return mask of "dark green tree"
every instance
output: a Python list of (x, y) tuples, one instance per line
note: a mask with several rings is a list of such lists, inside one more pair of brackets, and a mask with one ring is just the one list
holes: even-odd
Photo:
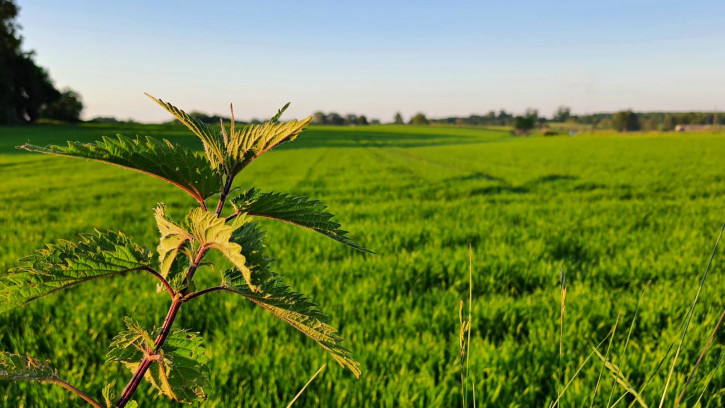
[(357, 124), (360, 125), (364, 126), (369, 124), (367, 119), (366, 116), (362, 115), (357, 118)]
[(59, 99), (53, 103), (44, 111), (42, 117), (69, 122), (79, 122), (81, 113), (83, 109), (83, 104), (80, 95), (76, 92), (66, 87), (61, 93)]
[(35, 64), (33, 52), (25, 52), (21, 50), (22, 38), (18, 32), (20, 28), (16, 21), (19, 9), (13, 0), (0, 0), (0, 124), (19, 123), (31, 123), (38, 119), (43, 109), (60, 98), (60, 94), (54, 87), (46, 71)]
[(569, 107), (563, 106), (559, 106), (553, 118), (553, 121), (558, 122), (565, 122), (569, 119), (571, 115), (571, 111)]
[(631, 131), (635, 131), (640, 130), (641, 126), (638, 116), (631, 110), (630, 110), (616, 112), (612, 117), (612, 127), (616, 130), (620, 132)]
[(402, 115), (399, 113), (401, 112), (396, 112), (395, 116), (394, 117), (394, 124), (404, 124), (404, 121)]
[(410, 121), (409, 123), (413, 125), (428, 125), (429, 123), (428, 119), (426, 117), (423, 113), (417, 113)]

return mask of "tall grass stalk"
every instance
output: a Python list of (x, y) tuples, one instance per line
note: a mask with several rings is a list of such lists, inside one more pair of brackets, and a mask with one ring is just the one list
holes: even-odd
[[(580, 365), (571, 378), (566, 384), (562, 391), (557, 395), (557, 399), (551, 404), (549, 408), (554, 408), (558, 406), (560, 407), (560, 401), (562, 397), (568, 388), (578, 375), (595, 353), (593, 350), (587, 357)], [(603, 344), (614, 332), (610, 330), (610, 332), (599, 342), (595, 348), (597, 348)]]
[(721, 238), (725, 229), (725, 223), (721, 229), (715, 244), (713, 248), (705, 271), (700, 281), (696, 295), (692, 305), (687, 313), (685, 321), (686, 321), (675, 355), (673, 359), (660, 402), (659, 407), (662, 408), (665, 400), (674, 369), (683, 345), (696, 306), (699, 300), (700, 295), (706, 279), (711, 268), (713, 260)]
[(621, 315), (621, 311), (619, 311), (616, 319), (605, 355), (599, 373), (597, 382), (593, 391), (590, 404), (590, 408), (594, 407), (594, 401), (600, 385), (602, 376), (604, 369), (609, 361), (609, 356), (618, 325)]
[(306, 389), (317, 376), (326, 368), (327, 364), (328, 363), (325, 363), (318, 369), (316, 373), (312, 375), (312, 376), (289, 403), (286, 408), (290, 408), (303, 393)]
[(675, 407), (679, 406), (686, 391), (696, 371), (709, 348), (715, 335), (722, 323), (725, 316), (725, 310), (724, 309), (716, 325), (708, 339), (695, 364), (691, 372), (688, 376), (681, 392), (676, 400)]
[[(651, 280), (648, 281), (639, 298), (628, 332), (627, 337), (624, 344), (622, 354), (622, 364), (619, 365), (620, 370), (615, 374), (623, 376), (621, 372), (621, 367), (625, 366), (627, 361), (627, 352), (632, 333), (635, 326), (637, 316), (643, 299), (645, 295), (651, 284)], [(609, 399), (607, 403), (607, 407), (614, 407), (626, 396), (628, 392), (626, 392), (619, 397), (615, 402), (615, 403), (610, 406), (611, 399), (613, 395), (615, 388), (616, 376), (614, 377)]]
[(560, 323), (559, 350), (559, 380), (557, 386), (557, 394), (561, 394), (561, 386), (566, 381), (565, 376), (565, 372), (563, 366), (563, 347), (564, 325), (564, 320), (567, 290), (565, 273), (562, 266), (560, 269)]
[(460, 299), (459, 312), (460, 330), (459, 337), (461, 376), (461, 384), (462, 402), (463, 408), (467, 407), (466, 401), (468, 382), (471, 382), (473, 391), (472, 400), (473, 407), (475, 408), (476, 404), (475, 399), (475, 380), (470, 375), (470, 351), (472, 315), (472, 258), (473, 256), (471, 243), (469, 245), (469, 291), (468, 314), (465, 320), (463, 313), (465, 306), (464, 300)]

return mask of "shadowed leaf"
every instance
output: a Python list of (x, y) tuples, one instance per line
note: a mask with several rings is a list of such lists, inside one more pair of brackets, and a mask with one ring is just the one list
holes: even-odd
[(121, 233), (97, 231), (93, 234), (81, 234), (82, 240), (76, 243), (60, 239), (56, 244), (49, 244), (32, 255), (19, 260), (27, 265), (9, 270), (7, 274), (0, 278), (0, 312), (23, 304), (61, 289), (68, 288), (92, 279), (123, 273), (148, 267), (152, 261), (150, 252)]
[(317, 342), (324, 349), (341, 365), (351, 370), (355, 376), (359, 378), (360, 372), (359, 364), (351, 356), (351, 352), (342, 346), (342, 338), (338, 336), (335, 328), (329, 325), (331, 319), (320, 311), (310, 298), (302, 294), (294, 292), (283, 282), (279, 276), (268, 269), (272, 260), (264, 256), (263, 233), (254, 222), (248, 222), (238, 229), (233, 236), (233, 241), (240, 243), (243, 249), (242, 253), (246, 257), (252, 271), (253, 283), (259, 288), (257, 292), (250, 290), (240, 273), (235, 270), (227, 270), (223, 272), (223, 279), (224, 285), (228, 290), (239, 294), (267, 310)]
[(18, 147), (25, 150), (55, 155), (90, 159), (109, 163), (136, 170), (160, 178), (181, 188), (187, 192), (200, 202), (214, 194), (219, 193), (221, 186), (221, 177), (210, 168), (210, 163), (203, 155), (173, 144), (167, 140), (160, 141), (150, 137), (132, 139), (118, 134), (116, 139), (104, 137), (102, 141), (84, 144), (79, 142), (68, 142), (68, 146), (54, 146), (43, 147), (26, 144)]
[(0, 352), (0, 380), (21, 381), (40, 381), (53, 379), (58, 377), (56, 371), (47, 364), (26, 356), (12, 354), (4, 352)]
[(245, 213), (249, 215), (270, 218), (294, 224), (315, 231), (360, 251), (372, 253), (370, 251), (360, 246), (347, 236), (348, 232), (340, 229), (341, 225), (333, 220), (333, 215), (325, 211), (327, 207), (319, 201), (301, 197), (292, 196), (284, 193), (263, 193), (255, 188), (250, 188), (231, 200), (233, 205), (238, 213)]
[(153, 350), (155, 359), (144, 377), (148, 381), (161, 393), (179, 402), (189, 402), (206, 399), (206, 393), (204, 389), (209, 387), (209, 370), (207, 364), (209, 359), (204, 346), (202, 337), (197, 333), (180, 330), (175, 330), (170, 333), (160, 350), (154, 350), (151, 337), (158, 335), (159, 329), (151, 335), (144, 330), (135, 321), (126, 318), (127, 330), (114, 337), (110, 350), (107, 356), (109, 361), (121, 362), (132, 371), (136, 369), (142, 359), (146, 356), (147, 350)]

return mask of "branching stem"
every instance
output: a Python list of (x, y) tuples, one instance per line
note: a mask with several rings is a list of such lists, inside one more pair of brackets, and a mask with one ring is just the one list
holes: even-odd
[[(154, 359), (146, 356), (141, 362), (129, 382), (124, 389), (119, 399), (116, 403), (116, 407), (122, 408), (129, 402)], [(154, 349), (159, 350), (168, 336), (174, 321), (184, 300), (185, 293), (182, 291), (173, 294), (173, 300), (163, 324), (161, 331), (154, 341)], [(207, 247), (202, 247), (187, 271), (185, 281), (190, 282), (200, 263), (207, 250)]]
[(147, 271), (157, 278), (162, 284), (170, 295), (172, 299), (176, 296), (175, 292), (166, 279), (157, 272), (157, 271), (150, 267), (147, 266), (142, 268), (143, 270)]
[(231, 290), (227, 288), (222, 286), (215, 286), (217, 287), (213, 287), (207, 288), (203, 290), (191, 293), (183, 297), (181, 300), (184, 303), (195, 298), (206, 294), (209, 293), (222, 290)]
[(228, 194), (231, 189), (232, 184), (233, 180), (233, 177), (229, 176), (227, 176), (227, 178), (225, 182), (225, 184), (221, 192), (219, 202), (215, 211), (218, 217), (221, 213), (223, 208)]
[(90, 396), (67, 382), (59, 378), (53, 378), (51, 379), (47, 379), (40, 381), (58, 385), (73, 393), (77, 395), (85, 401), (95, 408), (104, 408), (102, 405)]

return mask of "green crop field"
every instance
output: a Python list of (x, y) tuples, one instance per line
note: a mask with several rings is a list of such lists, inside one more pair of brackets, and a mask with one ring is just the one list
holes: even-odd
[[(205, 296), (180, 313), (177, 325), (201, 331), (209, 347), (212, 385), (205, 407), (284, 407), (323, 362), (331, 363), (303, 394), (296, 406), (461, 407), (459, 351), (459, 300), (468, 296), (468, 245), (473, 247), (473, 321), (469, 370), (475, 381), (477, 407), (547, 407), (583, 363), (587, 362), (563, 395), (561, 406), (607, 406), (626, 391), (591, 352), (619, 321), (609, 355), (627, 383), (639, 391), (649, 407), (659, 403), (684, 320), (725, 217), (725, 136), (718, 134), (641, 134), (514, 138), (502, 131), (443, 127), (380, 126), (351, 128), (313, 127), (296, 140), (260, 158), (241, 174), (235, 185), (289, 192), (322, 200), (352, 237), (377, 254), (358, 253), (322, 236), (281, 223), (265, 221), (269, 253), (277, 259), (274, 267), (293, 288), (309, 295), (331, 316), (364, 372), (359, 380), (336, 364), (317, 344), (241, 297), (221, 292)], [(120, 230), (153, 250), (159, 242), (152, 209), (160, 201), (178, 218), (195, 204), (174, 186), (135, 172), (100, 163), (17, 152), (12, 147), (27, 142), (42, 145), (70, 140), (91, 141), (117, 132), (163, 137), (201, 149), (200, 141), (181, 127), (119, 125), (115, 127), (83, 125), (0, 128), (0, 272), (17, 265), (16, 260), (58, 238), (72, 239), (95, 228)], [(119, 393), (131, 375), (124, 367), (104, 361), (112, 337), (124, 329), (123, 316), (130, 315), (147, 327), (160, 326), (169, 304), (166, 293), (156, 293), (156, 280), (138, 274), (92, 281), (0, 315), (0, 349), (51, 361), (66, 380), (100, 398), (102, 385), (114, 380)], [(672, 406), (724, 308), (725, 271), (720, 250), (703, 289), (668, 391), (666, 406)], [(725, 405), (725, 369), (718, 365), (724, 353), (725, 334), (720, 330), (686, 393), (690, 407), (706, 386), (701, 406), (719, 407)], [(83, 402), (57, 387), (30, 383), (0, 383), (0, 407), (83, 406)], [(563, 359), (559, 359), (560, 269), (566, 273), (568, 290), (563, 335)], [(136, 397), (143, 407), (177, 407), (143, 383)], [(649, 280), (625, 355), (623, 349), (640, 295)], [(197, 276), (213, 285), (217, 272), (207, 268)], [(629, 394), (617, 407), (635, 401)], [(608, 340), (598, 348), (604, 354)]]

